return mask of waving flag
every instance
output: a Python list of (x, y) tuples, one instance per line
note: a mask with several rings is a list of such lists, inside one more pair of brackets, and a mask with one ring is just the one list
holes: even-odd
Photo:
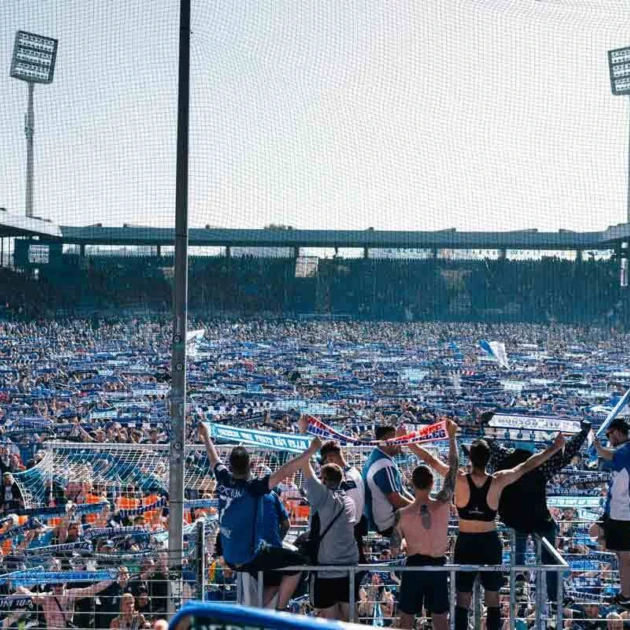
[(504, 343), (495, 341), (489, 342), (485, 340), (481, 340), (479, 343), (481, 349), (494, 359), (503, 367), (509, 370), (509, 363), (506, 350)]

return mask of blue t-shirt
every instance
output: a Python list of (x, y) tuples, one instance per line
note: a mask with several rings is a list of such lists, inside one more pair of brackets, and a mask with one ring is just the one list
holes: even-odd
[(271, 492), (260, 499), (262, 503), (262, 507), (257, 525), (257, 536), (258, 546), (263, 543), (271, 547), (282, 548), (281, 523), (289, 520), (289, 516), (281, 500), (275, 492)]
[(615, 449), (612, 461), (606, 462), (605, 468), (613, 471), (612, 477), (609, 484), (605, 507), (605, 514), (612, 520), (630, 521), (630, 442), (626, 442), (621, 446)]
[(221, 543), (225, 560), (229, 565), (241, 565), (250, 561), (254, 556), (258, 544), (257, 527), (259, 504), (259, 499), (270, 492), (269, 483), (269, 476), (255, 479), (235, 479), (222, 462), (215, 466), (214, 472), (217, 482), (216, 493), (219, 503), (219, 518)]

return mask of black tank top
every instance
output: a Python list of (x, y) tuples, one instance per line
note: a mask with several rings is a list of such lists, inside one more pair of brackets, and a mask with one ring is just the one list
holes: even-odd
[(467, 473), (466, 478), (468, 482), (470, 499), (464, 508), (457, 507), (459, 517), (466, 520), (476, 521), (491, 522), (495, 520), (497, 510), (493, 510), (488, 506), (487, 499), (488, 492), (493, 479), (490, 475), (482, 487), (477, 487), (472, 480), (471, 475)]

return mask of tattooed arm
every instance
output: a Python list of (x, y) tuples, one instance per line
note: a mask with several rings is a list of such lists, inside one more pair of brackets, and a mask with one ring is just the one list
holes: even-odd
[(400, 553), (402, 542), (404, 536), (402, 530), (400, 526), (400, 512), (398, 509), (395, 513), (395, 520), (393, 529), (390, 540), (390, 548), (392, 557), (396, 557)]
[(454, 422), (449, 421), (447, 425), (447, 429), (449, 437), (449, 441), (448, 470), (444, 482), (443, 487), (437, 495), (436, 500), (446, 503), (452, 502), (453, 498), (456, 480), (459, 468), (459, 460), (458, 447), (456, 438), (457, 426)]

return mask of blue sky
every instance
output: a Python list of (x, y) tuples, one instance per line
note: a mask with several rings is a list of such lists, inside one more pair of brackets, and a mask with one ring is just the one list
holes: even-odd
[[(627, 99), (611, 95), (606, 50), (630, 45), (630, 13), (623, 1), (447, 0), (223, 0), (216, 2), (193, 1), (190, 202), (190, 226), (259, 227), (272, 222), (307, 228), (445, 229), (502, 230), (526, 228), (598, 230), (625, 220), (630, 106)], [(22, 214), (24, 198), (26, 84), (8, 77), (15, 30), (22, 29), (60, 39), (55, 83), (36, 87), (36, 214), (60, 224), (112, 224), (172, 225), (174, 212), (178, 21), (177, 0), (0, 0), (0, 92), (3, 96), (0, 111), (0, 206)]]

